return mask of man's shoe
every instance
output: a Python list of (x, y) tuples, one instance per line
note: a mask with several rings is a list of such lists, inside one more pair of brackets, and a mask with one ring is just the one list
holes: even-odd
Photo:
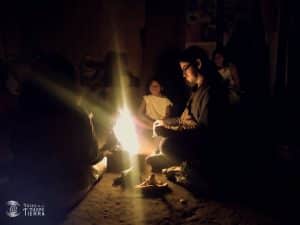
[(136, 190), (138, 190), (142, 192), (143, 194), (148, 195), (157, 195), (165, 193), (171, 189), (168, 188), (168, 184), (166, 182), (164, 183), (161, 181), (156, 179), (155, 175), (153, 174), (152, 174), (147, 178), (140, 184), (135, 186)]

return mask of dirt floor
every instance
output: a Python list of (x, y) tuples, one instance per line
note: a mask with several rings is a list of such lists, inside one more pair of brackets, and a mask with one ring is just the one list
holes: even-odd
[(203, 198), (196, 198), (190, 193), (183, 188), (168, 181), (171, 192), (163, 196), (156, 198), (147, 198), (142, 196), (135, 191), (131, 190), (123, 190), (119, 187), (112, 187), (113, 180), (119, 174), (106, 173), (103, 178), (77, 207), (72, 210), (60, 225), (114, 225), (118, 224), (131, 225), (174, 225), (178, 224), (195, 225), (256, 225), (260, 224), (267, 225), (280, 224), (269, 216), (263, 215), (253, 210), (234, 203), (223, 203)]
[(171, 192), (159, 197), (146, 197), (134, 190), (123, 189), (119, 186), (113, 188), (112, 184), (114, 179), (120, 175), (117, 173), (105, 173), (102, 178), (79, 204), (75, 207), (62, 219), (51, 221), (47, 218), (32, 218), (6, 218), (3, 224), (17, 224), (28, 225), (26, 224), (53, 225), (114, 225), (118, 224), (125, 225), (274, 225), (281, 224), (269, 215), (264, 215), (263, 213), (237, 203), (223, 202), (205, 198), (195, 197), (184, 188), (168, 181)]
[[(90, 191), (81, 202), (61, 218), (56, 219), (45, 217), (22, 217), (10, 218), (5, 215), (6, 208), (0, 207), (2, 212), (0, 219), (4, 215), (6, 220), (0, 220), (1, 225), (11, 224), (30, 225), (111, 225), (115, 225), (119, 224), (124, 225), (276, 225), (280, 224), (287, 225), (291, 223), (280, 222), (273, 214), (267, 213), (263, 210), (259, 210), (237, 201), (232, 201), (216, 200), (216, 198), (200, 197), (196, 197), (184, 188), (167, 180), (163, 175), (157, 175), (159, 179), (167, 182), (171, 191), (163, 195), (147, 197), (132, 189), (124, 189), (119, 186), (112, 186), (114, 179), (118, 177), (120, 173), (105, 172), (101, 179)], [(45, 209), (47, 214), (47, 205)], [(2, 206), (6, 206), (3, 202)], [(22, 191), (22, 186), (19, 190)]]

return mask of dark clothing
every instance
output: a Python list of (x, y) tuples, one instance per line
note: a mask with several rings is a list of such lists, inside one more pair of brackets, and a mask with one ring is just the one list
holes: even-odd
[[(103, 156), (99, 152), (96, 140), (94, 137), (91, 122), (87, 115), (79, 108), (75, 104), (71, 106), (64, 102), (60, 99), (47, 93), (36, 87), (30, 87), (30, 90), (25, 90), (21, 98), (21, 109), (18, 116), (16, 126), (13, 133), (12, 140), (12, 149), (15, 156), (14, 180), (17, 186), (22, 185), (22, 189), (26, 195), (18, 197), (23, 198), (31, 197), (34, 199), (25, 199), (33, 201), (36, 198), (51, 206), (58, 204), (62, 206), (70, 204), (71, 199), (76, 198), (78, 194), (87, 190), (93, 182), (91, 166), (101, 160)], [(22, 195), (23, 192), (18, 194)]]
[[(35, 165), (25, 163), (29, 166), (43, 167), (55, 165), (55, 168), (51, 168), (51, 171), (56, 170), (80, 170), (81, 167), (92, 165), (101, 159), (98, 153), (98, 148), (97, 143), (93, 135), (91, 125), (88, 117), (82, 112), (72, 110), (46, 115), (33, 117), (25, 113), (21, 114), (14, 132), (12, 146), (17, 158), (25, 158), (31, 161), (33, 158), (37, 157), (39, 161), (31, 162)], [(38, 165), (40, 161), (42, 165)], [(72, 171), (77, 173), (79, 171)]]
[(192, 93), (186, 105), (185, 109), (180, 118), (173, 118), (165, 119), (164, 121), (167, 125), (172, 126), (179, 126), (178, 128), (179, 130), (192, 129), (199, 128), (200, 126), (204, 126), (206, 127), (208, 122), (207, 113), (207, 106), (209, 99), (209, 87), (207, 86), (203, 86), (205, 87), (200, 87)]
[[(227, 104), (225, 92), (221, 89), (218, 89), (212, 86), (204, 85), (196, 89), (192, 94), (186, 105), (186, 107), (180, 118), (172, 118), (164, 120), (166, 127), (157, 127), (156, 130), (157, 134), (166, 138), (161, 147), (162, 152), (175, 158), (183, 160), (200, 159), (207, 158), (216, 146), (216, 143), (221, 144), (224, 136), (226, 109)], [(173, 130), (172, 126), (177, 126)]]

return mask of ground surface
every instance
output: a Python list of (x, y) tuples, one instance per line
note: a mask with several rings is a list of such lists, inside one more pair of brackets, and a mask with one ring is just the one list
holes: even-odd
[[(163, 195), (152, 197), (146, 197), (134, 190), (130, 189), (123, 189), (119, 186), (112, 186), (114, 179), (121, 175), (118, 173), (105, 172), (101, 180), (89, 191), (83, 200), (65, 215), (61, 218), (53, 220), (46, 217), (22, 217), (10, 218), (5, 215), (7, 208), (4, 201), (0, 207), (1, 211), (0, 222), (1, 225), (11, 224), (22, 225), (102, 225), (115, 225), (119, 224), (124, 225), (276, 225), (280, 224), (287, 225), (291, 223), (286, 222), (280, 223), (274, 214), (268, 214), (264, 211), (255, 209), (247, 205), (239, 203), (236, 201), (223, 201), (205, 197), (196, 197), (184, 188), (171, 182), (166, 180), (163, 175), (157, 175), (160, 180), (167, 181), (171, 191)], [(10, 185), (8, 181), (5, 189), (9, 194)], [(2, 192), (3, 196), (11, 200), (11, 196)], [(22, 192), (22, 187), (19, 187), (18, 191)], [(47, 204), (45, 208), (47, 214)], [(1, 222), (1, 217), (4, 218)]]
[[(200, 197), (195, 197), (184, 188), (168, 181), (171, 192), (159, 197), (145, 197), (133, 190), (123, 189), (119, 186), (115, 187), (112, 186), (113, 180), (120, 175), (116, 173), (105, 173), (103, 177), (77, 206), (72, 209), (67, 215), (54, 221), (47, 218), (39, 217), (24, 217), (10, 218), (6, 217), (6, 219), (0, 223), (1, 225), (12, 224), (31, 225), (35, 224), (42, 225), (114, 225), (118, 224), (125, 225), (275, 225), (280, 224), (276, 219), (271, 216), (237, 203), (224, 202)], [(1, 210), (4, 216), (6, 211)]]
[(180, 224), (197, 225), (255, 225), (262, 224), (264, 225), (279, 224), (269, 216), (263, 215), (248, 208), (241, 207), (240, 205), (232, 203), (222, 203), (215, 201), (206, 199), (196, 198), (190, 193), (183, 188), (170, 182), (169, 185), (172, 191), (160, 198), (146, 198), (131, 190), (123, 190), (119, 187), (112, 187), (113, 180), (118, 174), (106, 173), (103, 178), (88, 195), (65, 219), (60, 225), (113, 225), (117, 224), (132, 225), (173, 225)]

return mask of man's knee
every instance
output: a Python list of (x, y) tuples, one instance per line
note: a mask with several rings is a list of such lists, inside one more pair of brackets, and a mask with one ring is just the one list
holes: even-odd
[(166, 138), (162, 140), (160, 144), (160, 149), (163, 154), (170, 155), (168, 154), (172, 153), (171, 148), (172, 150), (174, 142), (175, 141), (171, 140), (171, 138)]
[(206, 146), (205, 144), (201, 145), (197, 143), (195, 143), (190, 140), (186, 139), (170, 138), (166, 138), (161, 142), (160, 149), (162, 153), (166, 155), (175, 159), (186, 160), (191, 160), (203, 158), (201, 156), (201, 152), (205, 152)]
[(168, 158), (170, 158), (177, 161), (180, 160), (185, 160), (187, 156), (186, 157), (187, 152), (184, 146), (181, 142), (180, 140), (177, 140), (173, 138), (167, 138), (163, 140), (160, 147), (162, 153), (168, 156)]

